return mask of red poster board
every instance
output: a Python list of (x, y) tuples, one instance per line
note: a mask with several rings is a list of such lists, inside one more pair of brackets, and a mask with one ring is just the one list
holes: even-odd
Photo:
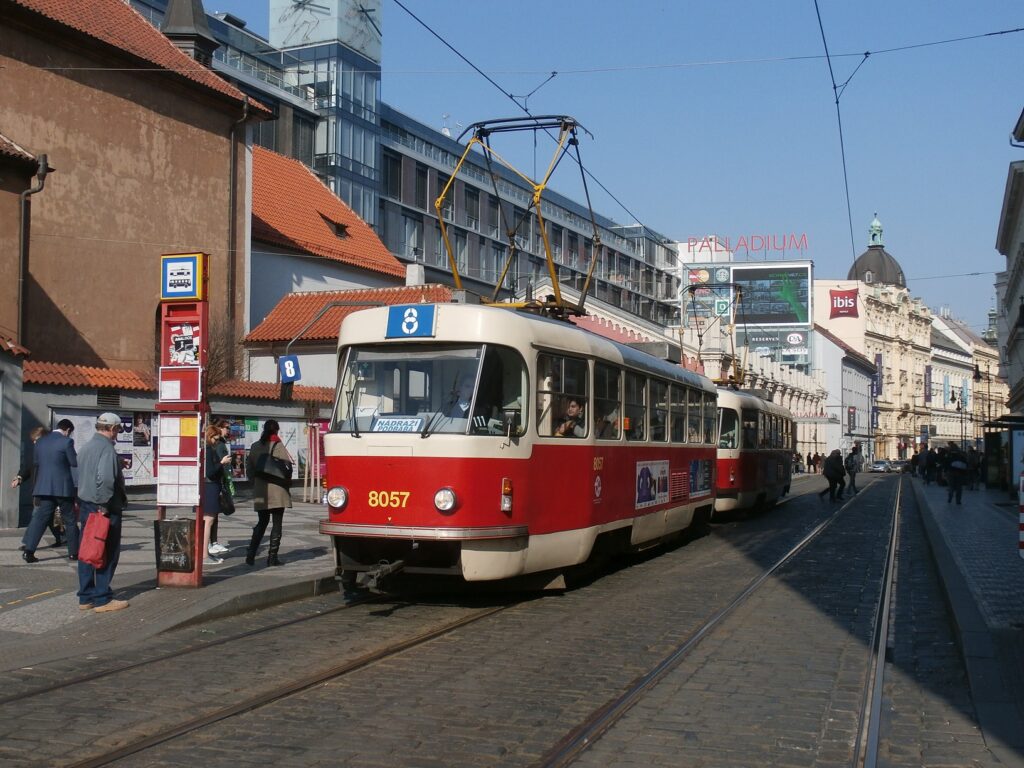
[(198, 366), (161, 366), (159, 370), (159, 402), (163, 404), (174, 404), (177, 408), (183, 404), (200, 403), (203, 399), (202, 382), (202, 369)]

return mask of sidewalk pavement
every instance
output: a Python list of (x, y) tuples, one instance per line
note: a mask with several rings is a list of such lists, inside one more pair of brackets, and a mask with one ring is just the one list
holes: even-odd
[(922, 515), (958, 635), (979, 722), (989, 747), (1006, 765), (1024, 765), (1024, 562), (1019, 553), (1019, 510), (1017, 502), (1003, 490), (963, 490), (962, 505), (948, 502), (948, 487), (924, 484), (920, 478), (910, 480), (922, 510)]
[[(253, 567), (245, 565), (244, 556), (257, 517), (250, 501), (239, 499), (235, 515), (219, 517), (219, 542), (230, 548), (222, 564), (204, 566), (204, 587), (157, 588), (156, 581), (154, 521), (156, 517), (154, 500), (131, 500), (123, 518), (121, 557), (112, 583), (116, 598), (130, 600), (129, 609), (105, 614), (77, 610), (77, 563), (68, 562), (66, 547), (50, 548), (53, 538), (47, 531), (36, 552), (39, 562), (31, 564), (23, 562), (19, 548), (24, 529), (0, 529), (0, 672), (54, 660), (125, 642), (136, 642), (175, 627), (260, 608), (339, 589), (334, 577), (334, 550), (327, 537), (318, 533), (318, 521), (325, 516), (324, 505), (294, 501), (294, 508), (285, 511), (280, 557), (286, 564), (280, 567), (266, 566), (269, 526)], [(166, 519), (187, 515), (188, 509), (168, 509)], [(294, 488), (293, 499), (301, 498), (302, 488)]]

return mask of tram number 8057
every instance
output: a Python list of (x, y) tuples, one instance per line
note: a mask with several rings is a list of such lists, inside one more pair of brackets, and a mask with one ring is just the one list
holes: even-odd
[(369, 507), (377, 507), (406, 508), (410, 492), (380, 491), (369, 491), (367, 502)]

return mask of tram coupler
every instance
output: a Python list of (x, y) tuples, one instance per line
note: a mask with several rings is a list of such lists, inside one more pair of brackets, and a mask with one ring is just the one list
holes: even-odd
[(384, 588), (382, 584), (386, 579), (402, 571), (406, 564), (405, 560), (398, 560), (391, 562), (381, 562), (376, 568), (360, 573), (357, 578), (357, 585), (372, 592), (383, 592)]

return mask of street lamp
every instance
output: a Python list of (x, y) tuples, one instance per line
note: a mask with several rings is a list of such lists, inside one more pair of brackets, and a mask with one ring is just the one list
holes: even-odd
[(956, 402), (956, 410), (959, 415), (961, 430), (961, 436), (960, 447), (962, 451), (966, 451), (966, 409), (964, 408), (965, 390), (965, 386), (960, 386), (960, 395), (957, 399), (955, 390), (951, 391), (950, 398), (951, 402)]
[[(981, 382), (983, 376), (977, 363), (975, 363), (974, 370), (973, 379), (976, 385)], [(973, 436), (972, 436), (977, 447), (978, 439), (977, 423), (976, 423)], [(982, 414), (979, 409), (975, 410), (979, 410), (976, 422), (982, 420)], [(975, 398), (977, 402), (977, 386), (975, 386)], [(990, 391), (990, 383), (989, 385), (989, 393)], [(985, 365), (988, 369), (988, 364)]]

